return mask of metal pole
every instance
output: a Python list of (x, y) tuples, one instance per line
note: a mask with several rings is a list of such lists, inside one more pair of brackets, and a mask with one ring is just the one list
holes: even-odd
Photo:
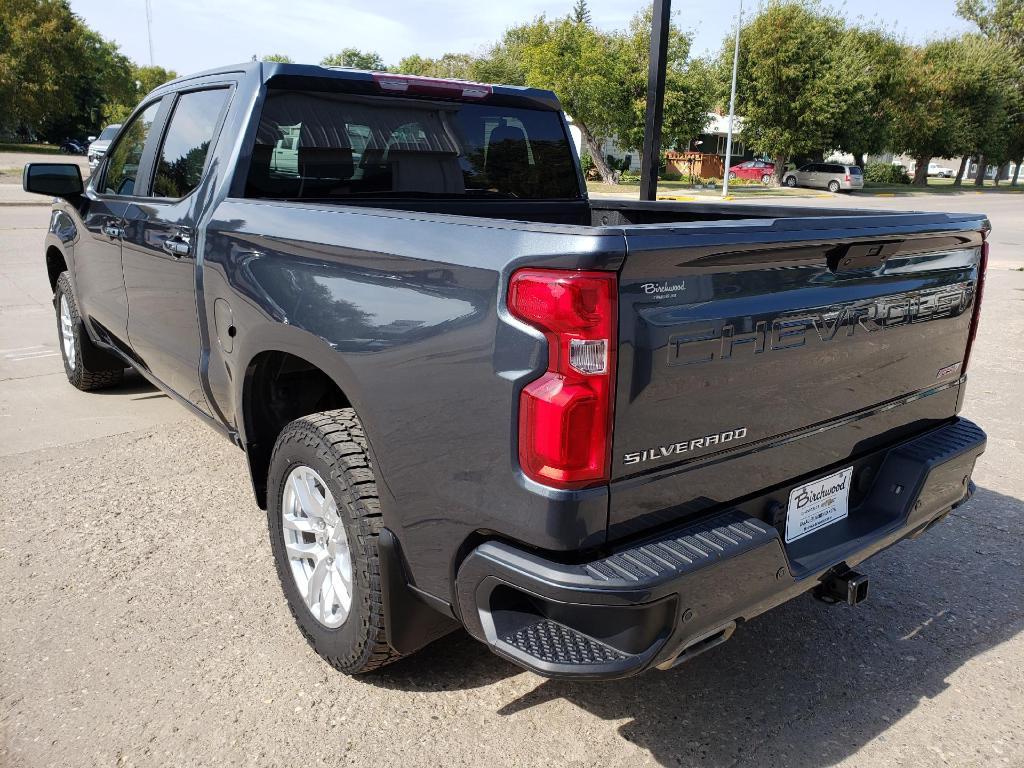
[(667, 55), (671, 9), (671, 0), (654, 0), (650, 47), (644, 142), (641, 157), (641, 175), (640, 200), (656, 200), (658, 173), (660, 162), (660, 145), (666, 77)]
[(729, 168), (731, 167), (732, 145), (734, 122), (736, 90), (739, 50), (740, 29), (742, 22), (742, 0), (740, 0), (739, 9), (735, 33), (734, 54), (727, 135), (726, 155), (722, 194), (723, 199), (728, 196)]
[(152, 28), (152, 9), (151, 0), (146, 0), (146, 7), (147, 29), (149, 50), (150, 66), (155, 66), (153, 49)]

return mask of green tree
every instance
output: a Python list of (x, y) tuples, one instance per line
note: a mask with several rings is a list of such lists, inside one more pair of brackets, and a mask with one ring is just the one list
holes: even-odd
[(469, 54), (446, 53), (438, 58), (432, 58), (415, 55), (404, 57), (395, 68), (396, 72), (427, 77), (470, 80), (474, 78), (476, 58)]
[(1019, 56), (1024, 57), (1024, 4), (1019, 0), (957, 0), (957, 11), (960, 16), (975, 23), (983, 35), (992, 39), (997, 39), (1014, 48)]
[(914, 156), (917, 165), (913, 184), (920, 186), (927, 185), (927, 167), (933, 158), (972, 154), (979, 156), (979, 164), (983, 169), (987, 164), (986, 157), (999, 160), (1009, 151), (1007, 127), (1014, 94), (1015, 59), (1005, 47), (976, 35), (966, 35), (960, 38), (935, 41), (910, 51), (901, 70), (899, 96), (894, 100), (892, 131), (892, 149)]
[(127, 82), (128, 62), (114, 46), (89, 30), (71, 11), (65, 0), (0, 0), (0, 126), (9, 131), (23, 131), (30, 135), (39, 132), (48, 138), (59, 140), (62, 136), (77, 134), (100, 116), (96, 113), (102, 100), (102, 87), (119, 87), (118, 79)]
[(321, 66), (334, 66), (358, 69), (380, 71), (385, 69), (384, 63), (379, 54), (373, 51), (362, 51), (354, 47), (346, 47), (338, 53), (326, 56), (321, 61)]
[(587, 0), (576, 0), (569, 17), (574, 23), (585, 24), (591, 24), (592, 20), (590, 10), (588, 6)]
[(129, 88), (116, 93), (109, 91), (102, 109), (102, 124), (123, 123), (146, 95), (158, 87), (178, 76), (176, 72), (159, 66), (141, 66), (132, 64), (130, 68)]
[[(1011, 50), (1015, 54), (1017, 69), (1015, 80), (1012, 86), (1014, 105), (1002, 126), (995, 127), (1003, 136), (991, 138), (997, 146), (1006, 148), (1007, 158), (1016, 161), (1016, 168), (1013, 183), (1017, 183), (1020, 165), (1024, 160), (1024, 149), (1019, 142), (1024, 130), (1024, 4), (1019, 0), (958, 0), (957, 5), (958, 14), (964, 18), (975, 23), (984, 37)], [(976, 120), (979, 124), (985, 121), (985, 115), (978, 115)], [(979, 165), (987, 164), (984, 157), (979, 157)], [(982, 183), (983, 174), (979, 173), (976, 183)]]
[(601, 33), (589, 25), (566, 19), (555, 22), (545, 22), (544, 34), (538, 34), (522, 49), (522, 60), (525, 70), (526, 85), (555, 91), (567, 113), (572, 119), (603, 180), (607, 183), (616, 183), (616, 178), (605, 157), (602, 147), (604, 139), (614, 135), (622, 120), (618, 112), (622, 108), (621, 83), (615, 83), (616, 70), (615, 59), (619, 45), (609, 36)]
[(892, 124), (889, 117), (900, 86), (899, 75), (907, 49), (905, 45), (884, 30), (854, 27), (844, 32), (836, 52), (836, 63), (850, 87), (844, 89), (845, 106), (836, 126), (831, 149), (840, 148), (854, 155), (857, 164), (864, 168), (867, 154), (881, 152), (889, 148)]
[(527, 85), (527, 67), (524, 58), (525, 51), (543, 44), (550, 36), (550, 24), (543, 15), (528, 23), (507, 29), (501, 40), (491, 46), (474, 62), (471, 79), (486, 82), (514, 85)]
[[(707, 125), (709, 112), (714, 105), (715, 95), (712, 69), (705, 60), (689, 58), (691, 38), (673, 24), (670, 28), (666, 68), (666, 86), (661, 144), (663, 148), (685, 148)], [(647, 73), (653, 11), (649, 8), (633, 17), (627, 31), (610, 36), (613, 58), (608, 97), (618, 101), (610, 116), (612, 133), (623, 148), (633, 149), (642, 148), (646, 110)]]
[(272, 62), (289, 64), (295, 62), (288, 55), (275, 53), (260, 57), (260, 60), (266, 62)]
[[(790, 0), (772, 0), (741, 30), (736, 113), (743, 116), (743, 133), (746, 144), (774, 158), (776, 183), (780, 183), (789, 158), (833, 147), (836, 142), (837, 128), (846, 109), (846, 100), (852, 97), (860, 83), (841, 64), (837, 42), (843, 38), (843, 22), (833, 14), (821, 12), (815, 4)], [(724, 45), (720, 63), (721, 80), (727, 82), (724, 72), (731, 72), (733, 50), (731, 39)]]

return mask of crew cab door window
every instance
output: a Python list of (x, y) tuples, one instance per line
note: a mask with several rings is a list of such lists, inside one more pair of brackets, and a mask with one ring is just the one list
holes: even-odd
[(117, 142), (109, 154), (101, 188), (105, 194), (130, 196), (135, 193), (136, 180), (146, 143), (159, 110), (159, 99), (147, 107), (123, 130)]
[(174, 108), (159, 154), (151, 194), (155, 197), (178, 199), (189, 195), (200, 183), (215, 132), (228, 98), (229, 88), (184, 93), (180, 96)]

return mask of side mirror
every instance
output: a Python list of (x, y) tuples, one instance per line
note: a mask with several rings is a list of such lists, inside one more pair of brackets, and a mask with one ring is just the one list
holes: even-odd
[(26, 192), (69, 199), (74, 198), (82, 194), (84, 188), (80, 168), (77, 164), (67, 163), (29, 163), (24, 166), (23, 179), (23, 188)]
[(87, 137), (87, 141), (90, 143), (96, 140), (97, 137), (92, 135), (91, 135)]

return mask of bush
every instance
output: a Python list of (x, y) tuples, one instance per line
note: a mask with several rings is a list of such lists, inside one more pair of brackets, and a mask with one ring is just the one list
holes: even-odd
[(619, 180), (621, 184), (638, 185), (640, 182), (641, 178), (639, 173), (624, 172), (621, 175)]
[(586, 176), (595, 166), (593, 159), (589, 154), (585, 153), (581, 155), (580, 159), (582, 170)]
[(881, 184), (892, 185), (900, 184), (907, 185), (911, 183), (911, 180), (907, 173), (906, 169), (902, 166), (885, 163), (870, 163), (864, 170), (864, 177), (866, 182)]

